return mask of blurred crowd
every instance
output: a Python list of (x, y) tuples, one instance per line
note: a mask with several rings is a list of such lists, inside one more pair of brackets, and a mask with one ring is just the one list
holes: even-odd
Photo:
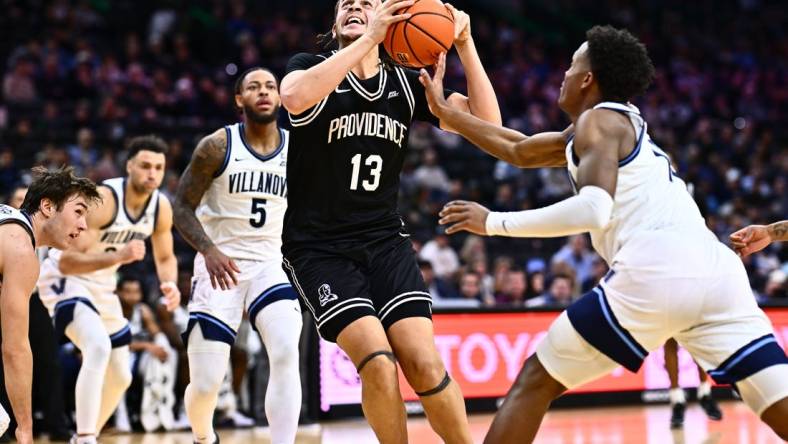
[[(67, 162), (95, 181), (124, 174), (124, 141), (131, 136), (154, 132), (169, 141), (168, 170), (162, 190), (171, 197), (197, 139), (238, 118), (232, 98), (235, 76), (250, 66), (265, 65), (281, 75), (288, 59), (299, 51), (318, 51), (316, 35), (330, 29), (332, 1), (249, 2), (241, 0), (164, 1), (0, 0), (2, 102), (0, 106), (0, 191), (27, 181), (26, 170), (37, 163), (52, 168)], [(788, 215), (788, 38), (784, 27), (786, 10), (777, 3), (756, 0), (683, 2), (648, 0), (633, 5), (622, 1), (456, 1), (471, 14), (476, 44), (497, 92), (506, 125), (528, 133), (564, 128), (569, 123), (555, 104), (563, 74), (586, 29), (599, 22), (628, 27), (646, 43), (657, 67), (657, 80), (647, 94), (636, 102), (647, 119), (651, 136), (672, 158), (680, 176), (687, 182), (711, 229), (722, 239), (740, 226), (783, 219)], [(421, 124), (411, 130), (411, 150), (403, 170), (400, 208), (419, 250), (421, 268), (438, 305), (564, 307), (607, 271), (604, 262), (590, 250), (588, 238), (515, 240), (461, 235), (446, 237), (437, 225), (437, 211), (453, 198), (476, 199), (495, 211), (511, 211), (544, 206), (569, 196), (571, 188), (564, 169), (520, 170), (486, 155), (461, 138)], [(764, 303), (787, 301), (788, 246), (777, 245), (745, 261), (757, 297)], [(464, 91), (462, 70), (457, 57), (450, 57), (446, 85)], [(182, 268), (188, 273), (193, 253), (181, 239), (175, 241)], [(145, 262), (132, 268), (147, 288), (155, 288)]]

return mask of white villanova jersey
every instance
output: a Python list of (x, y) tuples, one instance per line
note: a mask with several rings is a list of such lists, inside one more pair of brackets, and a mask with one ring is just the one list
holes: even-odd
[[(685, 182), (677, 176), (666, 153), (657, 146), (647, 133), (647, 125), (637, 108), (630, 104), (604, 102), (593, 107), (618, 111), (628, 116), (635, 130), (636, 146), (626, 158), (620, 160), (612, 214), (610, 221), (604, 228), (590, 232), (592, 243), (596, 251), (610, 264), (625, 243), (640, 233), (667, 230), (688, 234), (688, 239), (713, 236), (707, 228), (698, 208), (687, 189)], [(573, 137), (567, 144), (566, 153), (572, 185), (576, 188), (578, 159), (573, 151)]]
[[(139, 217), (135, 219), (130, 216), (125, 205), (125, 189), (126, 179), (121, 177), (103, 181), (103, 185), (108, 186), (113, 193), (116, 204), (115, 215), (110, 223), (100, 229), (98, 242), (85, 252), (90, 253), (96, 253), (116, 251), (121, 249), (132, 240), (144, 240), (151, 236), (155, 229), (158, 214), (159, 200), (159, 191), (155, 190), (151, 195)], [(71, 276), (67, 277), (103, 293), (111, 293), (115, 291), (117, 283), (116, 278), (116, 272), (120, 265), (116, 265), (85, 274)], [(48, 272), (59, 272), (59, 262), (62, 252), (52, 248), (46, 261), (52, 262), (50, 267), (45, 267)]]
[(213, 181), (196, 210), (196, 214), (209, 237), (222, 252), (233, 259), (261, 261), (281, 258), (281, 239), (284, 215), (287, 205), (286, 165), (289, 137), (289, 131), (279, 129), (281, 141), (275, 152), (263, 157), (245, 142), (243, 122), (225, 127), (227, 147), (224, 163), (215, 174)]

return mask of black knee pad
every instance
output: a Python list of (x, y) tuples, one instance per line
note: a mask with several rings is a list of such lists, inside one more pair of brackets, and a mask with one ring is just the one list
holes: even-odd
[(357, 367), (357, 372), (360, 374), (361, 371), (368, 362), (374, 358), (381, 355), (388, 357), (392, 362), (396, 364), (396, 358), (392, 351), (377, 351), (370, 354), (363, 359), (362, 360)]
[(444, 377), (440, 383), (434, 388), (423, 392), (415, 392), (420, 397), (431, 396), (441, 392), (448, 387), (451, 381), (450, 375), (446, 372)]

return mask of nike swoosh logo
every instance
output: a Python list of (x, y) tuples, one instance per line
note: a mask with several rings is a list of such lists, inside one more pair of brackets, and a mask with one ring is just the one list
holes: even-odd
[(337, 85), (337, 88), (335, 90), (336, 93), (344, 93), (349, 92), (352, 90), (350, 89), (340, 89)]
[(242, 161), (245, 159), (240, 158), (235, 158), (234, 161), (239, 162), (237, 161)]

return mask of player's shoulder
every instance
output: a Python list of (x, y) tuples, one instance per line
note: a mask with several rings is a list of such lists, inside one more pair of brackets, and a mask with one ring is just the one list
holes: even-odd
[(612, 138), (617, 139), (624, 138), (631, 134), (632, 125), (627, 117), (620, 112), (613, 110), (601, 108), (587, 110), (580, 114), (574, 126), (575, 144), (585, 141), (595, 141), (603, 139), (609, 140)]
[(6, 219), (0, 226), (0, 237), (2, 240), (3, 251), (9, 252), (13, 252), (15, 260), (21, 257), (16, 254), (26, 255), (29, 251), (35, 258), (35, 241), (29, 227), (25, 226), (22, 221), (15, 219)]
[(286, 71), (288, 73), (295, 71), (307, 69), (322, 62), (331, 56), (334, 52), (315, 53), (301, 52), (292, 56), (288, 61)]
[(220, 164), (224, 161), (228, 147), (228, 127), (222, 127), (207, 135), (201, 139), (194, 151), (193, 157), (193, 161), (196, 162), (212, 164), (216, 163)]

